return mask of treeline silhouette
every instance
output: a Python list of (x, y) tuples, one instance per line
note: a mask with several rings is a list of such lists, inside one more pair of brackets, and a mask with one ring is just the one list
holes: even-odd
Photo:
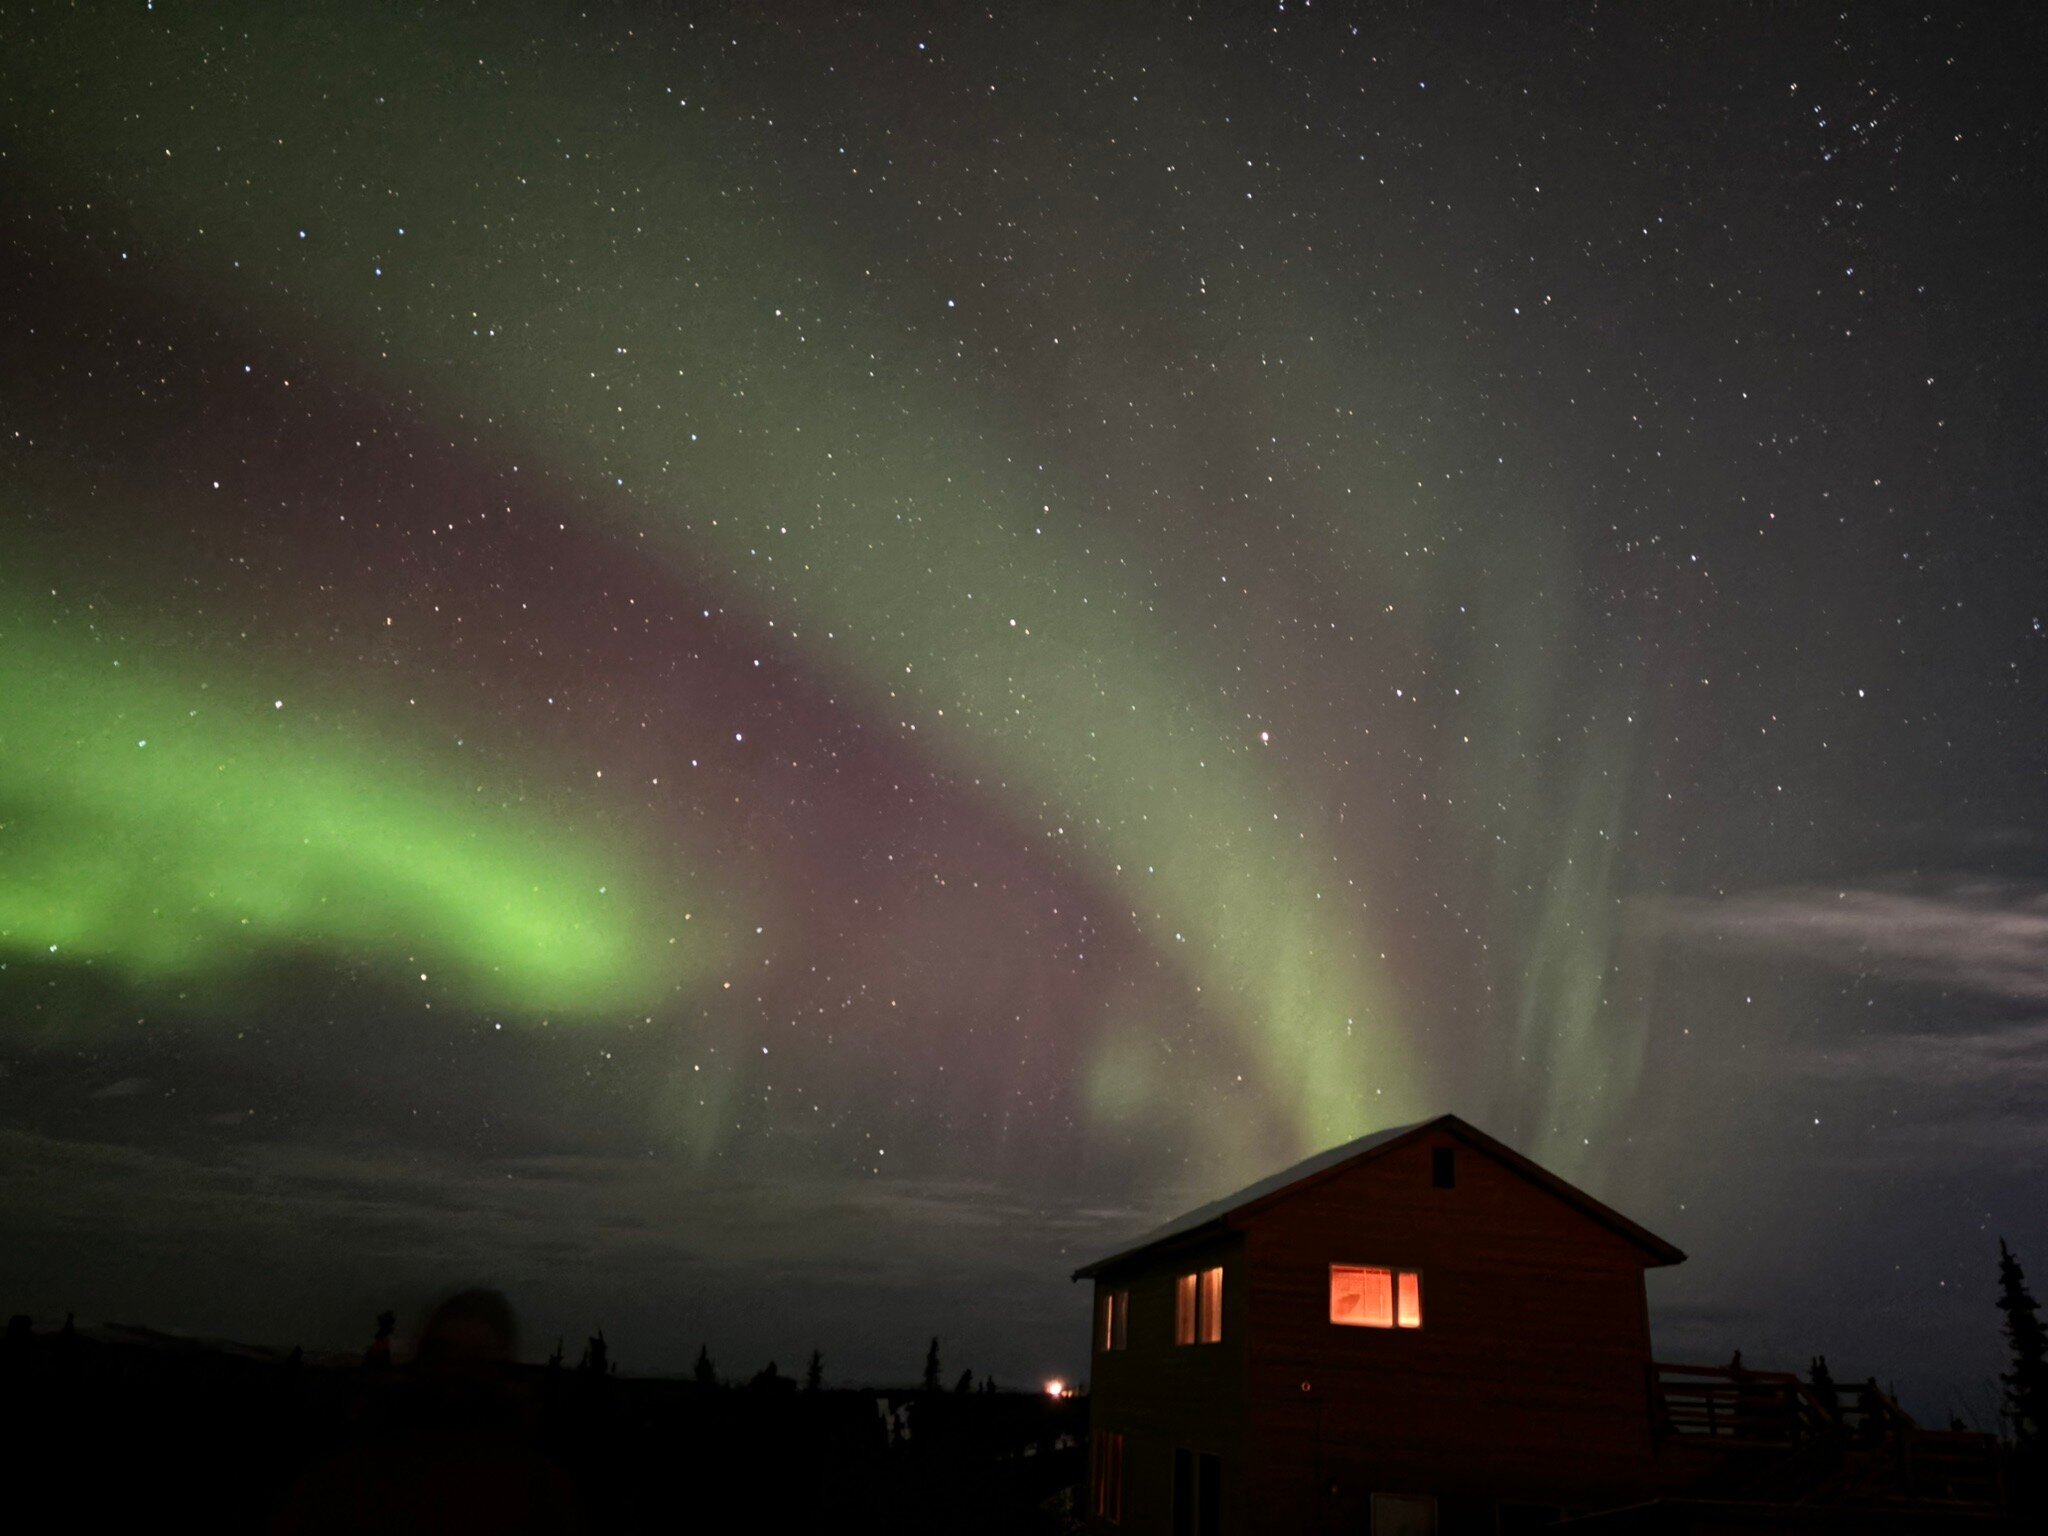
[(118, 1330), (39, 1329), (17, 1315), (0, 1343), (0, 1441), (18, 1472), (6, 1501), (73, 1529), (197, 1517), (210, 1529), (315, 1536), (340, 1531), (632, 1532), (697, 1527), (779, 1529), (813, 1521), (901, 1531), (1053, 1532), (1070, 1527), (1086, 1442), (1086, 1400), (1002, 1390), (967, 1371), (945, 1390), (934, 1339), (919, 1388), (828, 1388), (822, 1353), (814, 1349), (800, 1380), (770, 1363), (742, 1384), (722, 1379), (706, 1346), (684, 1380), (621, 1376), (602, 1329), (589, 1336), (572, 1366), (560, 1340), (543, 1365), (519, 1364), (516, 1317), (500, 1294), (473, 1290), (448, 1299), (425, 1320), (409, 1358), (400, 1356), (397, 1315), (384, 1312), (359, 1360), (323, 1360)]

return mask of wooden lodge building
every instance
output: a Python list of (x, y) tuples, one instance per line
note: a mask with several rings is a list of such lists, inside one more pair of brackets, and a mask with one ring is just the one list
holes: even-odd
[(1088, 1530), (1167, 1536), (1284, 1532), (1424, 1536), (1540, 1530), (1626, 1532), (1999, 1530), (1995, 1448), (1987, 1436), (1923, 1433), (1871, 1386), (1852, 1409), (1825, 1409), (1796, 1377), (1728, 1369), (1657, 1366), (1652, 1357), (1644, 1272), (1684, 1260), (1679, 1249), (1453, 1115), (1341, 1145), (1177, 1220), (1074, 1272), (1094, 1282)]

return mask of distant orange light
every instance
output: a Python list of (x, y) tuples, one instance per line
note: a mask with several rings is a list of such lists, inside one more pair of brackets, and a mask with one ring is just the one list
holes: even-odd
[(1066, 1385), (1061, 1379), (1050, 1379), (1045, 1384), (1045, 1390), (1048, 1396), (1055, 1398), (1063, 1397), (1066, 1393)]

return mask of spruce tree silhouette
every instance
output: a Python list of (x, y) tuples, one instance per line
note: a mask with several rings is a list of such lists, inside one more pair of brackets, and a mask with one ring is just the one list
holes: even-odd
[(930, 1342), (923, 1372), (922, 1384), (924, 1392), (936, 1394), (941, 1390), (941, 1368), (938, 1337), (934, 1336)]
[(540, 1410), (542, 1423), (551, 1438), (560, 1432), (564, 1410), (564, 1341), (559, 1335), (555, 1348), (547, 1360), (542, 1379)]
[(1998, 1309), (2004, 1314), (2003, 1330), (2011, 1352), (2011, 1368), (1999, 1376), (2003, 1387), (2002, 1411), (2016, 1447), (2030, 1460), (2048, 1450), (2048, 1340), (2035, 1299), (2029, 1290), (2020, 1263), (2002, 1238), (2000, 1244)]
[(1813, 1393), (1831, 1421), (1839, 1424), (1841, 1416), (1839, 1391), (1829, 1369), (1824, 1355), (1816, 1355), (1810, 1362), (1810, 1385)]
[(713, 1362), (708, 1353), (708, 1344), (701, 1344), (693, 1369), (693, 1380), (699, 1387), (714, 1387), (718, 1385), (718, 1380)]
[(970, 1393), (973, 1389), (973, 1378), (971, 1370), (964, 1370), (957, 1382), (954, 1390), (956, 1394), (963, 1395)]
[(822, 1352), (814, 1348), (807, 1367), (804, 1386), (805, 1392), (816, 1393), (822, 1389)]

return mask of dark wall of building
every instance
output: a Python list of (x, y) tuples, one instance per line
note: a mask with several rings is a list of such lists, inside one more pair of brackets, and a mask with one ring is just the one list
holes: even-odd
[[(1090, 1402), (1091, 1432), (1124, 1435), (1124, 1518), (1118, 1529), (1141, 1536), (1170, 1532), (1175, 1451), (1218, 1456), (1226, 1472), (1222, 1493), (1227, 1528), (1243, 1528), (1227, 1522), (1244, 1484), (1245, 1429), (1243, 1411), (1249, 1305), (1242, 1244), (1236, 1233), (1166, 1255), (1153, 1254), (1096, 1282)], [(1175, 1344), (1175, 1286), (1179, 1276), (1219, 1264), (1224, 1268), (1222, 1339), (1213, 1344)], [(1103, 1298), (1117, 1289), (1130, 1291), (1127, 1348), (1105, 1352), (1101, 1335)]]
[[(1277, 1203), (1249, 1218), (1246, 1242), (1251, 1353), (1246, 1374), (1248, 1441), (1259, 1529), (1366, 1531), (1372, 1492), (1437, 1494), (1449, 1529), (1456, 1509), (1490, 1509), (1494, 1501), (1612, 1502), (1650, 1484), (1652, 1447), (1647, 1378), (1650, 1350), (1641, 1250), (1573, 1206), (1447, 1133), (1418, 1140)], [(1385, 1265), (1422, 1273), (1423, 1327), (1414, 1330), (1343, 1327), (1328, 1321), (1331, 1264)], [(1455, 1149), (1455, 1186), (1436, 1187), (1431, 1154), (1437, 1146)]]

